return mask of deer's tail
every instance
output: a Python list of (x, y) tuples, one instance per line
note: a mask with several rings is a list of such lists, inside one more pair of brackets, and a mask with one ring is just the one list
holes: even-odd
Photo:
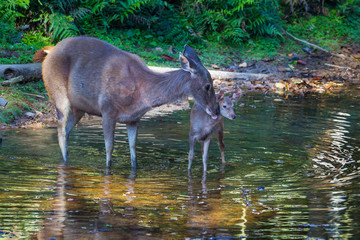
[(52, 46), (45, 46), (45, 47), (35, 52), (35, 54), (33, 56), (33, 62), (43, 62), (47, 55), (54, 47)]

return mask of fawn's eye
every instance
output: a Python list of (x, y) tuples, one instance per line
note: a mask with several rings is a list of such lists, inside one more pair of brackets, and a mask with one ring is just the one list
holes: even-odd
[(226, 109), (226, 105), (223, 105), (223, 108)]

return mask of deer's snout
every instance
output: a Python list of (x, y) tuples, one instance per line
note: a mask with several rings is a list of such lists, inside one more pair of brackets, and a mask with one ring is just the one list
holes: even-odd
[(220, 114), (220, 109), (219, 104), (216, 109), (216, 110), (215, 114), (218, 115)]
[(232, 115), (231, 116), (231, 117), (233, 120), (236, 119), (236, 115), (234, 114)]

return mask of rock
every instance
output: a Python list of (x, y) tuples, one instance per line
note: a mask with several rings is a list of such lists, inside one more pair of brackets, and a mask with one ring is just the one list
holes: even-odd
[(24, 115), (24, 117), (30, 119), (34, 119), (35, 117), (35, 113), (30, 112), (26, 112)]
[(8, 102), (3, 98), (0, 98), (0, 106), (5, 107), (6, 106)]
[(292, 61), (296, 61), (300, 59), (298, 55), (294, 54), (290, 59)]
[(249, 65), (245, 62), (242, 63), (237, 66), (241, 68), (245, 68)]
[(278, 83), (275, 83), (275, 87), (278, 89), (284, 89), (285, 88), (285, 84), (280, 82), (276, 82)]
[(303, 51), (309, 54), (313, 53), (312, 52), (312, 51), (310, 47), (306, 46), (307, 47), (302, 48)]

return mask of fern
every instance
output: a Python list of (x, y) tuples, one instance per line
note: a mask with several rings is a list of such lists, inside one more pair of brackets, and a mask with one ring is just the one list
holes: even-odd
[(50, 24), (49, 31), (51, 32), (52, 38), (58, 41), (66, 38), (75, 36), (79, 34), (79, 30), (73, 22), (73, 20), (71, 17), (60, 14), (54, 14), (50, 15), (50, 20), (49, 18)]

